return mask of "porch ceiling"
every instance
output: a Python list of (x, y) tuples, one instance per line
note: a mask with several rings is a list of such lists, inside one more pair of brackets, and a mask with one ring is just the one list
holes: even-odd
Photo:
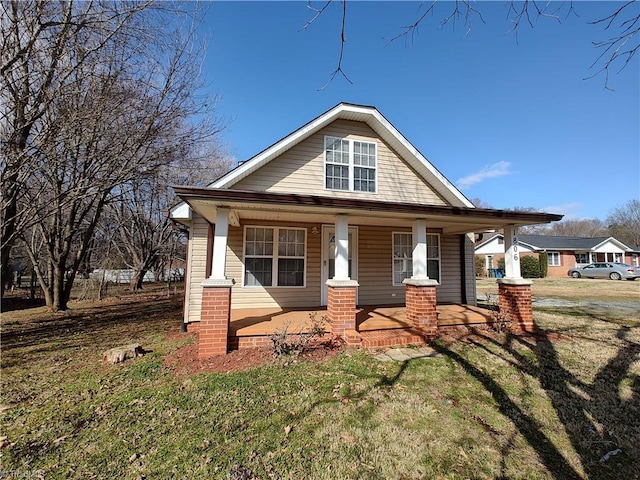
[(542, 213), (460, 207), (440, 206), (314, 196), (208, 188), (186, 187), (175, 187), (176, 193), (196, 211), (210, 222), (215, 223), (217, 207), (228, 207), (235, 213), (239, 224), (258, 221), (279, 221), (297, 223), (334, 223), (336, 214), (345, 214), (349, 216), (349, 225), (371, 225), (410, 226), (413, 220), (424, 219), (428, 227), (441, 229), (443, 233), (467, 233), (501, 228), (507, 225), (527, 225), (553, 222), (561, 219), (562, 215)]

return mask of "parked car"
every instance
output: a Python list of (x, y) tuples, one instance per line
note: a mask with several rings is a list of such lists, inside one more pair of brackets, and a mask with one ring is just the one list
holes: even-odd
[(580, 268), (573, 268), (568, 271), (568, 275), (574, 278), (579, 278), (583, 277), (590, 278), (609, 278), (613, 280), (622, 280), (620, 279), (634, 280), (640, 277), (640, 268), (625, 263), (615, 262), (607, 262), (605, 263), (593, 263)]

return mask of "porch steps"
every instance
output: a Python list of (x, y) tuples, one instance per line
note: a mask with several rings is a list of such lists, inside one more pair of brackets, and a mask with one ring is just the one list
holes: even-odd
[(361, 339), (359, 346), (366, 348), (388, 347), (395, 346), (414, 345), (423, 346), (427, 343), (423, 334), (412, 328), (400, 328), (394, 329), (357, 332)]

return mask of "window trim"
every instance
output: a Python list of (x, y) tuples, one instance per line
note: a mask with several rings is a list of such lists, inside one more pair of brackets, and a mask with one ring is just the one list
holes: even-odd
[[(391, 244), (392, 248), (391, 257), (391, 274), (392, 286), (395, 287), (404, 286), (404, 283), (395, 283), (394, 257), (395, 241), (395, 234), (403, 234), (408, 235), (411, 239), (411, 245), (413, 245), (413, 231), (393, 231), (391, 234)], [(441, 285), (442, 273), (442, 251), (441, 234), (434, 232), (427, 232), (427, 237), (434, 236), (438, 238), (438, 257), (429, 257), (428, 247), (427, 250), (427, 275), (428, 273), (428, 264), (429, 260), (438, 260), (438, 281)]]
[[(323, 179), (323, 187), (325, 191), (338, 192), (346, 192), (360, 194), (377, 194), (379, 185), (379, 153), (378, 142), (374, 140), (368, 139), (344, 137), (333, 135), (324, 135), (323, 140), (323, 158), (324, 162)], [(346, 165), (348, 168), (348, 183), (349, 187), (347, 190), (331, 188), (327, 188), (327, 164), (336, 165)], [(334, 139), (348, 142), (348, 164), (340, 164), (327, 162), (326, 147), (327, 139)], [(356, 166), (354, 162), (354, 142), (366, 144), (374, 145), (375, 149), (375, 167), (370, 167)], [(355, 179), (355, 168), (374, 169), (374, 177), (375, 187), (374, 191), (354, 190)]]
[[(253, 288), (271, 289), (275, 288), (280, 289), (297, 289), (306, 288), (307, 271), (308, 263), (308, 229), (304, 227), (279, 225), (245, 225), (243, 229), (242, 256), (242, 288), (255, 289)], [(256, 285), (246, 285), (246, 252), (247, 228), (267, 228), (273, 230), (274, 238), (273, 254), (270, 256), (265, 256), (259, 257), (249, 256), (249, 258), (271, 258), (273, 263), (272, 266), (272, 285), (268, 286)], [(278, 254), (279, 244), (279, 229), (304, 231), (304, 254), (303, 284), (299, 285), (282, 286), (278, 285), (278, 259), (280, 258)], [(285, 256), (281, 258), (302, 258), (300, 257), (293, 257)]]
[[(561, 257), (561, 256), (559, 251), (549, 251), (547, 252), (548, 258), (548, 266), (553, 267), (555, 267), (562, 266)], [(556, 254), (557, 256), (558, 263), (557, 264), (552, 262), (552, 257), (553, 259)]]
[[(413, 235), (411, 231), (393, 231), (391, 235), (392, 236), (391, 241), (391, 245), (392, 249), (391, 254), (391, 272), (392, 286), (396, 287), (405, 285), (402, 283), (395, 283), (395, 261), (396, 259), (394, 255), (395, 247), (395, 235), (408, 235), (410, 240), (410, 245), (413, 246), (413, 240), (412, 235)], [(412, 263), (412, 248), (410, 252), (411, 256), (409, 259)], [(411, 278), (410, 276), (406, 278)]]

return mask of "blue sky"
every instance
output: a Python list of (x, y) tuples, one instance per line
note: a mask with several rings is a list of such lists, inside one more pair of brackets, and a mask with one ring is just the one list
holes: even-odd
[(604, 76), (584, 80), (597, 70), (590, 67), (600, 53), (591, 43), (611, 36), (600, 26), (586, 23), (610, 15), (618, 2), (576, 2), (574, 8), (580, 17), (562, 15), (562, 23), (546, 17), (535, 22), (535, 29), (522, 24), (516, 38), (506, 17), (507, 10), (505, 2), (478, 2), (485, 24), (476, 17), (467, 36), (464, 24), (441, 27), (440, 22), (453, 7), (453, 2), (442, 2), (413, 37), (388, 42), (421, 14), (422, 2), (348, 2), (343, 68), (353, 85), (339, 75), (323, 89), (338, 61), (340, 42), (341, 3), (332, 4), (309, 28), (302, 29), (314, 15), (305, 2), (209, 2), (206, 17), (200, 31), (209, 43), (203, 71), (212, 91), (220, 96), (217, 113), (230, 124), (222, 136), (236, 160), (246, 160), (341, 101), (374, 106), (453, 183), (469, 198), (478, 198), (494, 208), (532, 207), (576, 218), (606, 218), (612, 209), (640, 196), (640, 70), (637, 56), (622, 73), (610, 75), (610, 91), (604, 88)]

